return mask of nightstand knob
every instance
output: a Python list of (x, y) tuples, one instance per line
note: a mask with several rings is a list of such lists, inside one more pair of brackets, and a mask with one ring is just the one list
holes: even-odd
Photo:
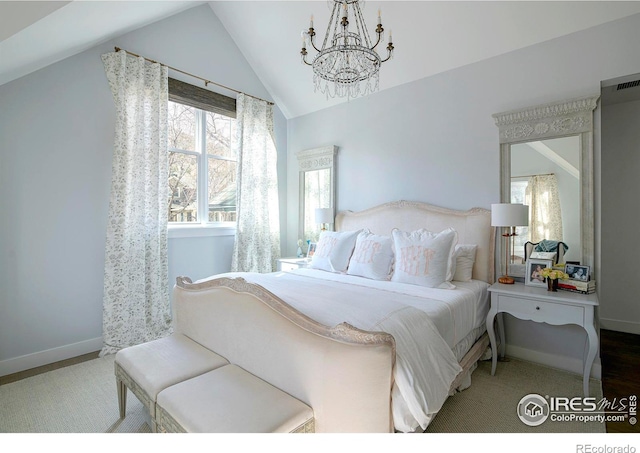
[(537, 305), (536, 310), (540, 310), (540, 307), (538, 306)]

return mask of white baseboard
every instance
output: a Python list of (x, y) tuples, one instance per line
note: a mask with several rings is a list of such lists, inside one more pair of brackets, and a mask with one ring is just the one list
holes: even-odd
[[(582, 359), (545, 353), (516, 346), (512, 346), (507, 343), (506, 348), (506, 355), (512, 357), (542, 365), (574, 373), (583, 376), (583, 363)], [(590, 377), (597, 379), (601, 379), (601, 365), (599, 355), (595, 360), (592, 367)]]
[(85, 354), (101, 350), (103, 345), (103, 341), (102, 337), (92, 339), (47, 350), (18, 357), (0, 361), (0, 376), (3, 376), (27, 370)]
[(640, 335), (640, 323), (636, 322), (623, 321), (614, 319), (600, 318), (600, 328), (602, 329)]

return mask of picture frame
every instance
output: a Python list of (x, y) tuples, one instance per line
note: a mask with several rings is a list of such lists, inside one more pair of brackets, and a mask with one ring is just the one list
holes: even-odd
[(530, 259), (534, 259), (551, 260), (554, 264), (556, 261), (557, 252), (537, 252), (535, 251), (530, 254)]
[(317, 243), (315, 242), (310, 242), (308, 248), (307, 254), (307, 258), (312, 258), (315, 252), (317, 247)]
[(525, 285), (546, 288), (547, 286), (546, 280), (541, 274), (542, 269), (547, 268), (552, 268), (553, 264), (552, 260), (529, 258), (526, 263)]
[(590, 266), (576, 264), (572, 264), (566, 263), (564, 272), (569, 275), (570, 280), (585, 281), (585, 282), (590, 280)]

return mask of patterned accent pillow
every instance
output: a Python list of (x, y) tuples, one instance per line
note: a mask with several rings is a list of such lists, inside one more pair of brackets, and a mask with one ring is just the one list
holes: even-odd
[(351, 257), (346, 274), (364, 277), (377, 280), (389, 280), (392, 269), (394, 256), (393, 249), (393, 242), (390, 236), (381, 236), (373, 234), (368, 230), (364, 230), (358, 234), (354, 251)]
[(310, 267), (314, 269), (325, 270), (331, 272), (342, 273), (346, 271), (360, 230), (356, 231), (338, 232), (328, 231), (324, 231), (320, 234), (320, 238), (316, 247), (316, 250), (313, 256)]
[(394, 272), (391, 281), (412, 284), (433, 288), (450, 289), (455, 287), (447, 281), (447, 274), (452, 265), (454, 248), (457, 242), (457, 232), (451, 227), (439, 233), (433, 233), (423, 229), (410, 232), (404, 232), (397, 229), (392, 230), (396, 260)]

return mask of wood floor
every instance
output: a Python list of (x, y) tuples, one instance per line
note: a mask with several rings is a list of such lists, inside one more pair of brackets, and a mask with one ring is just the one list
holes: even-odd
[[(640, 399), (640, 335), (636, 335), (606, 330), (600, 330), (600, 353), (602, 369), (602, 384), (604, 397), (611, 401), (624, 399), (628, 401), (629, 397), (633, 395)], [(98, 351), (82, 356), (30, 370), (6, 376), (0, 378), (0, 385), (6, 384), (55, 369), (98, 357)], [(606, 429), (608, 433), (640, 433), (640, 422), (633, 425), (627, 421), (622, 422), (607, 422)], [(640, 420), (640, 406), (636, 418)]]
[[(640, 399), (640, 335), (636, 335), (606, 330), (600, 330), (600, 340), (603, 396), (609, 401), (627, 399), (633, 395)], [(633, 425), (627, 421), (622, 422), (607, 422), (606, 428), (608, 433), (640, 433), (640, 422)], [(635, 418), (640, 418), (640, 408)]]

